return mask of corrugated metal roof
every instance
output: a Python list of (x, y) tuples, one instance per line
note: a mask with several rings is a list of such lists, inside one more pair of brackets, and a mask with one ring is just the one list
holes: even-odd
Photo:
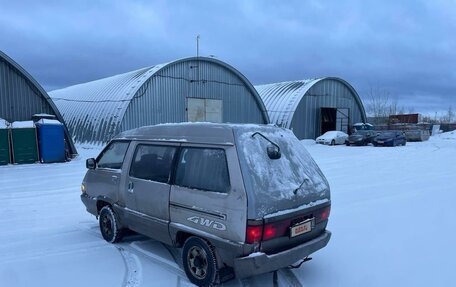
[[(14, 111), (12, 115), (10, 113), (10, 121), (30, 119), (34, 114), (45, 113), (53, 113), (60, 122), (64, 123), (65, 137), (71, 154), (76, 155), (77, 151), (75, 147), (63, 117), (48, 94), (34, 78), (21, 66), (7, 55), (0, 50), (0, 65), (2, 60), (8, 64), (11, 68), (4, 69), (0, 69), (0, 80), (1, 88), (5, 89), (5, 95), (0, 88), (0, 114), (4, 112), (1, 108), (7, 108), (9, 112)], [(37, 95), (43, 100), (38, 102), (30, 97)], [(17, 105), (18, 107), (11, 109), (11, 105)]]
[(365, 110), (360, 98), (352, 86), (342, 79), (333, 77), (327, 77), (323, 78), (320, 78), (301, 80), (282, 82), (255, 86), (266, 107), (271, 123), (280, 125), (281, 127), (291, 128), (293, 117), (299, 104), (308, 91), (316, 84), (321, 81), (328, 80), (334, 80), (340, 82), (350, 90), (357, 103), (362, 114), (363, 119), (365, 119)]
[[(198, 58), (192, 57), (144, 68), (134, 71), (90, 82), (52, 91), (49, 93), (63, 115), (67, 123), (75, 141), (82, 142), (107, 142), (121, 131), (121, 123), (125, 116), (127, 110), (135, 97), (149, 96), (146, 92), (148, 85), (153, 85), (149, 79), (156, 75), (160, 77), (159, 71), (163, 71), (166, 67), (175, 66), (180, 63), (184, 62), (199, 61), (214, 63), (227, 69), (238, 77), (243, 85), (253, 96), (259, 109), (263, 115), (265, 123), (269, 121), (268, 115), (265, 107), (260, 97), (255, 89), (247, 79), (238, 71), (224, 62), (215, 59), (200, 57)], [(181, 71), (188, 71), (185, 69), (177, 69), (175, 74), (166, 75), (165, 79), (182, 80), (193, 82), (192, 79), (180, 78)], [(238, 84), (227, 82), (220, 82), (220, 86), (235, 86)], [(161, 95), (163, 102), (167, 101), (165, 91)], [(166, 84), (161, 84), (164, 88), (173, 83), (169, 82)]]
[(267, 109), (271, 123), (277, 124), (283, 127), (290, 128), (293, 116), (301, 100), (309, 89), (317, 82), (322, 79), (309, 79), (305, 80), (291, 81), (255, 86)]
[[(73, 137), (76, 133), (75, 129), (83, 130), (89, 133), (95, 133), (111, 138), (119, 132), (118, 127), (130, 102), (136, 94), (138, 90), (152, 75), (166, 64), (161, 64), (106, 78), (53, 91), (49, 93), (52, 98), (67, 121)], [(81, 123), (81, 113), (85, 114)], [(99, 139), (105, 141), (110, 139)]]

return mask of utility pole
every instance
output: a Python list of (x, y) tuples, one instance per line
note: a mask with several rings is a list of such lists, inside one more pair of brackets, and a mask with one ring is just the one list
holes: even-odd
[(199, 33), (196, 37), (196, 47), (197, 57), (199, 57), (199, 42), (200, 36)]

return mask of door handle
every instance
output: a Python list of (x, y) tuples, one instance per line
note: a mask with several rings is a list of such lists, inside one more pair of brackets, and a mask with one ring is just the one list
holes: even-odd
[(118, 176), (114, 175), (111, 177), (112, 182), (117, 183), (118, 181)]
[(134, 188), (134, 183), (130, 181), (128, 184), (128, 186), (127, 190), (129, 193), (133, 193), (134, 191), (133, 192)]

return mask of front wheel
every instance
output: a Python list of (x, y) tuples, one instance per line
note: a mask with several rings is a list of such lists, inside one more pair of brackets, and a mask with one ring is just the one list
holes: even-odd
[(123, 235), (123, 231), (120, 227), (119, 222), (116, 215), (111, 206), (107, 205), (101, 209), (99, 216), (99, 225), (101, 233), (103, 237), (107, 242), (114, 243), (120, 241)]
[(192, 236), (185, 241), (183, 248), (183, 265), (186, 275), (193, 284), (200, 286), (211, 286), (217, 283), (218, 275), (216, 256), (212, 246), (207, 241), (200, 238)]
[(331, 143), (332, 146), (336, 145), (335, 144), (335, 140), (332, 140)]

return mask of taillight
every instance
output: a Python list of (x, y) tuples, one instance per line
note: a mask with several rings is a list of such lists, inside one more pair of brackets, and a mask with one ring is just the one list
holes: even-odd
[(248, 223), (246, 231), (246, 243), (251, 244), (269, 240), (277, 237), (286, 236), (292, 220), (284, 220), (278, 222), (268, 223), (264, 225), (258, 221), (252, 221)]
[(291, 223), (291, 220), (286, 220), (277, 222), (271, 223), (269, 223), (264, 226), (263, 237), (264, 241), (272, 239), (277, 237), (286, 236)]
[(330, 206), (328, 206), (326, 207), (321, 209), (316, 212), (315, 213), (315, 219), (316, 223), (319, 223), (328, 219), (330, 214)]
[(246, 231), (246, 243), (251, 244), (260, 242), (262, 238), (263, 232), (263, 225), (248, 225)]

